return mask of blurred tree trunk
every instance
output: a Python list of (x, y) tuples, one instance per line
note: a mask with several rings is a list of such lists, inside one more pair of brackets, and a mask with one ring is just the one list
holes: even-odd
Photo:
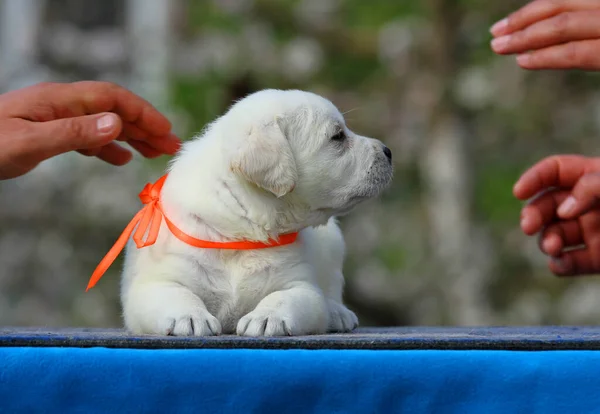
[(420, 166), (425, 185), (425, 201), (428, 215), (430, 244), (437, 267), (443, 276), (435, 278), (437, 283), (441, 283), (439, 289), (446, 302), (442, 308), (449, 324), (476, 325), (489, 323), (489, 307), (485, 301), (485, 280), (489, 278), (487, 260), (480, 256), (479, 245), (482, 241), (477, 238), (471, 210), (474, 172), (468, 154), (468, 132), (461, 114), (461, 109), (453, 99), (451, 91), (460, 65), (459, 30), (463, 14), (460, 6), (453, 0), (429, 0), (433, 33), (427, 60), (434, 79), (440, 87), (438, 100), (430, 111), (428, 126), (420, 162)]
[(126, 23), (130, 44), (129, 49), (131, 53), (130, 62), (131, 67), (130, 78), (130, 85), (131, 89), (146, 99), (161, 110), (167, 111), (169, 88), (170, 51), (173, 50), (171, 21), (174, 4), (173, 0), (128, 0), (126, 12)]
[(2, 0), (0, 4), (0, 93), (32, 84), (43, 80), (36, 60), (37, 42), (37, 32), (40, 26), (41, 17), (46, 4), (45, 0)]

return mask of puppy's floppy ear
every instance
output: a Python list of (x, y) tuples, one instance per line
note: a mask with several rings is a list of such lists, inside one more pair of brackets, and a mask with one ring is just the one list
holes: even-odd
[(253, 127), (249, 135), (242, 144), (241, 148), (234, 158), (231, 164), (231, 169), (256, 185), (275, 194), (277, 197), (281, 197), (293, 190), (296, 184), (297, 176), (296, 164), (291, 148), (282, 128), (282, 118), (277, 117), (271, 123)]

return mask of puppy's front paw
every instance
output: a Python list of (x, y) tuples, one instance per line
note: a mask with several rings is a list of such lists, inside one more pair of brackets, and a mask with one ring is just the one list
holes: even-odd
[(358, 319), (356, 315), (344, 305), (329, 299), (328, 303), (330, 318), (329, 327), (328, 332), (349, 332), (355, 329), (358, 325)]
[(175, 285), (168, 283), (149, 282), (134, 285), (124, 294), (123, 311), (125, 326), (129, 332), (136, 334), (182, 336), (207, 336), (218, 335), (223, 331), (220, 322), (206, 308), (200, 297), (181, 285)]
[(289, 336), (294, 335), (294, 324), (289, 316), (284, 315), (276, 309), (261, 309), (257, 308), (240, 319), (238, 323), (236, 331), (238, 335), (255, 337), (258, 336)]
[(221, 325), (219, 321), (205, 309), (195, 309), (192, 311), (184, 311), (168, 313), (159, 321), (158, 326), (159, 333), (163, 335), (178, 336), (212, 336), (221, 334)]

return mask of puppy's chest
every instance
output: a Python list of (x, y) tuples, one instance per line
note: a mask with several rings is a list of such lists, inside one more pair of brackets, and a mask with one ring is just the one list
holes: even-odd
[(202, 298), (208, 310), (221, 321), (238, 319), (250, 311), (268, 294), (283, 287), (285, 279), (277, 276), (282, 272), (281, 265), (278, 260), (260, 255), (242, 254), (225, 254), (220, 257), (214, 257), (208, 262), (199, 265), (202, 270), (198, 275), (197, 284), (197, 294)]

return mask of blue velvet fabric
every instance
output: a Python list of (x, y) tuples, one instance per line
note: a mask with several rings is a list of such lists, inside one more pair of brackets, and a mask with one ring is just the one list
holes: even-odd
[(0, 412), (5, 413), (278, 413), (412, 413), (511, 413), (600, 413), (600, 351), (442, 351), (428, 350), (406, 351), (332, 350), (154, 350), (87, 348), (6, 348), (0, 348)]

